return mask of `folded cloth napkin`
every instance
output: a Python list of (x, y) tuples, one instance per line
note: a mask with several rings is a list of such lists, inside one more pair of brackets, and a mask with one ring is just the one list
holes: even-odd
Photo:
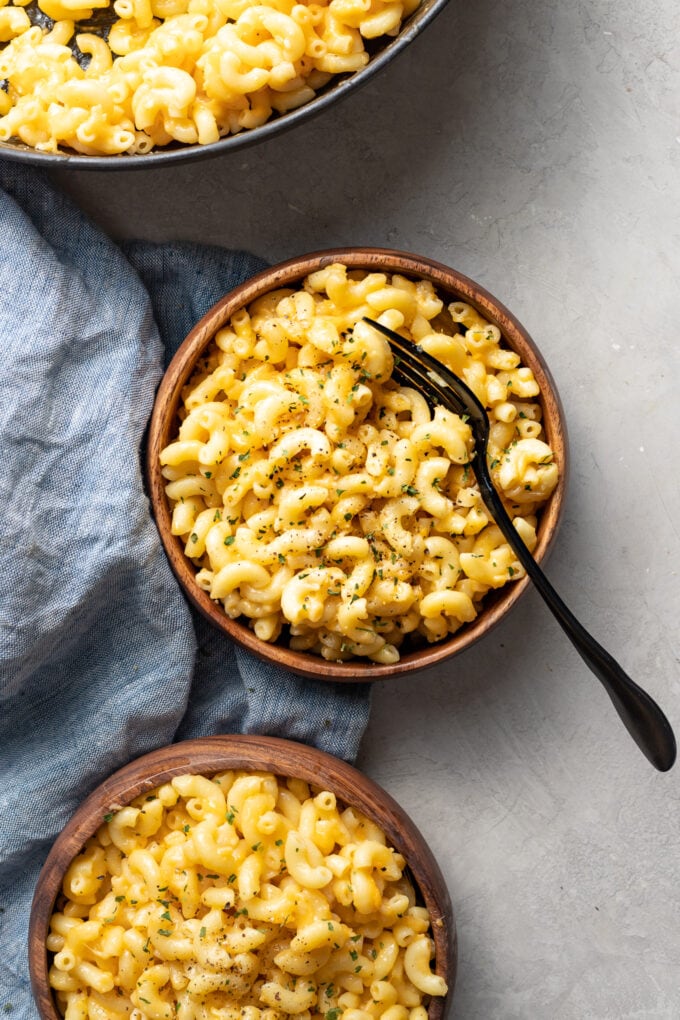
[(173, 741), (219, 732), (272, 734), (308, 742), (346, 759), (354, 758), (370, 710), (367, 686), (310, 683), (263, 664), (213, 630), (187, 606), (164, 557), (143, 490), (140, 447), (163, 366), (191, 327), (220, 296), (264, 265), (248, 254), (182, 244), (115, 246), (40, 174), (0, 161), (0, 414), (2, 567), (0, 577), (0, 1009), (10, 1019), (37, 1016), (30, 995), (26, 956), (27, 923), (34, 884), (51, 843), (81, 800), (101, 780), (134, 757)]

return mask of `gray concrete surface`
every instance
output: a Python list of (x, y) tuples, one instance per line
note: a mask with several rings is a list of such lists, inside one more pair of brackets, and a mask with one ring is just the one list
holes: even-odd
[[(680, 377), (680, 8), (675, 0), (451, 0), (446, 11), (387, 72), (324, 116), (264, 145), (208, 162), (151, 172), (61, 175), (60, 181), (116, 237), (192, 239), (252, 250), (273, 261), (311, 249), (355, 242), (400, 247), (443, 260), (478, 280), (510, 306), (532, 333), (551, 366), (569, 418), (572, 470), (565, 521), (548, 570), (565, 599), (639, 681), (659, 699), (680, 731), (678, 381)], [(459, 975), (452, 1020), (677, 1020), (680, 1016), (680, 771), (657, 775), (630, 741), (605, 696), (533, 592), (506, 621), (482, 645), (413, 681), (388, 682), (375, 691), (372, 717), (360, 764), (410, 811), (439, 858), (456, 910), (460, 939)]]

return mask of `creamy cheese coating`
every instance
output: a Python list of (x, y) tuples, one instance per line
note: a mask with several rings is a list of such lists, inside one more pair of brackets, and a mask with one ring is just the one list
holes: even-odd
[(446, 981), (432, 970), (433, 947), (428, 910), (418, 904), (402, 855), (388, 845), (381, 829), (356, 809), (340, 805), (330, 791), (312, 789), (300, 779), (284, 779), (267, 773), (225, 772), (209, 777), (190, 774), (180, 776), (103, 818), (101, 827), (69, 867), (63, 880), (63, 897), (52, 917), (46, 946), (53, 956), (48, 979), (65, 1020), (376, 1020), (426, 1020), (429, 997), (446, 995)]
[(178, 436), (160, 455), (172, 512), (172, 530), (197, 568), (197, 581), (230, 617), (247, 619), (260, 639), (275, 642), (286, 626), (290, 647), (337, 661), (359, 656), (385, 664), (396, 662), (406, 635), (428, 642), (439, 641), (477, 617), (484, 595), (525, 573), (484, 506), (471, 468), (472, 434), (466, 419), (440, 406), (432, 410), (419, 392), (392, 380), (393, 360), (387, 341), (362, 318), (369, 315), (415, 341), (464, 379), (487, 408), (491, 422), (490, 470), (517, 529), (530, 550), (536, 545), (537, 512), (557, 484), (558, 470), (543, 434), (537, 381), (515, 352), (502, 347), (500, 332), (469, 305), (456, 301), (446, 306), (430, 283), (382, 273), (350, 272), (339, 263), (308, 276), (300, 287), (271, 293), (235, 313), (220, 331), (184, 391)]

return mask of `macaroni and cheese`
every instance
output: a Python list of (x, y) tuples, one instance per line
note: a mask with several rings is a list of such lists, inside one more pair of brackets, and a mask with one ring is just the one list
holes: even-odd
[[(334, 75), (356, 72), (370, 60), (365, 43), (378, 37), (396, 35), (403, 19), (418, 7), (420, 0), (265, 0), (100, 0), (38, 0), (38, 25), (27, 14), (28, 0), (0, 0), (0, 142), (15, 138), (41, 151), (56, 152), (63, 146), (84, 154), (144, 153), (172, 142), (207, 145), (224, 136), (260, 126), (275, 114), (281, 114), (307, 103)], [(100, 15), (113, 14), (108, 31), (97, 34), (88, 23), (96, 9)]]
[(100, 829), (71, 864), (64, 877), (62, 900), (52, 917), (46, 946), (54, 955), (48, 978), (65, 1020), (376, 1020), (426, 1020), (428, 998), (447, 994), (446, 980), (431, 970), (433, 950), (428, 910), (418, 904), (401, 855), (387, 844), (383, 831), (356, 809), (339, 805), (332, 792), (311, 790), (304, 781), (261, 773), (225, 772), (211, 778), (184, 774), (104, 818)]
[(245, 617), (261, 640), (276, 641), (286, 626), (290, 647), (337, 661), (359, 656), (384, 664), (397, 662), (403, 640), (435, 642), (476, 618), (484, 594), (524, 575), (523, 569), (484, 506), (470, 466), (473, 436), (465, 419), (440, 406), (431, 409), (420, 393), (393, 380), (393, 358), (386, 340), (362, 318), (367, 315), (413, 339), (467, 382), (490, 412), (490, 470), (518, 531), (531, 550), (536, 544), (537, 511), (557, 484), (557, 466), (543, 436), (537, 381), (515, 352), (502, 348), (499, 330), (460, 300), (445, 305), (429, 282), (347, 269), (337, 263), (308, 276), (300, 288), (276, 291), (238, 311), (219, 332), (184, 390), (177, 438), (162, 451), (161, 462), (172, 510), (172, 532), (184, 541), (186, 554), (196, 564), (198, 584), (234, 618)]

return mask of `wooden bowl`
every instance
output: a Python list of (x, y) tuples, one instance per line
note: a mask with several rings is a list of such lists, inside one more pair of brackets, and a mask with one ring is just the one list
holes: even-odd
[(61, 1020), (48, 983), (49, 964), (46, 943), (50, 920), (66, 869), (101, 824), (105, 815), (126, 805), (136, 797), (182, 774), (191, 773), (209, 776), (230, 769), (265, 771), (282, 776), (293, 776), (331, 791), (347, 806), (354, 806), (377, 823), (385, 833), (388, 842), (404, 856), (416, 888), (429, 912), (435, 949), (435, 971), (448, 982), (448, 996), (432, 999), (428, 1008), (428, 1020), (442, 1020), (451, 1001), (456, 974), (457, 942), (452, 906), (441, 872), (425, 840), (409, 817), (387, 792), (366, 776), (343, 761), (309, 746), (273, 737), (217, 735), (168, 746), (141, 757), (115, 773), (94, 790), (75, 813), (55, 842), (41, 871), (32, 902), (28, 943), (29, 967), (33, 994), (42, 1020)]
[(545, 434), (559, 468), (559, 483), (540, 513), (537, 546), (533, 554), (540, 563), (554, 540), (562, 512), (567, 480), (567, 438), (563, 411), (551, 375), (535, 343), (510, 311), (478, 284), (454, 270), (423, 257), (388, 249), (352, 248), (323, 251), (301, 256), (262, 271), (223, 297), (190, 332), (172, 360), (159, 387), (150, 423), (146, 464), (150, 498), (160, 536), (172, 568), (189, 601), (219, 629), (264, 660), (275, 662), (294, 673), (326, 680), (360, 682), (377, 680), (430, 667), (464, 650), (488, 633), (511, 609), (529, 586), (528, 576), (487, 594), (478, 617), (444, 641), (406, 653), (395, 665), (381, 665), (356, 659), (346, 662), (329, 662), (309, 652), (296, 652), (281, 644), (270, 644), (257, 638), (247, 625), (229, 618), (215, 601), (196, 583), (194, 566), (185, 555), (182, 541), (171, 533), (171, 516), (159, 460), (160, 452), (176, 435), (178, 410), (182, 392), (197, 363), (218, 330), (226, 324), (234, 312), (272, 290), (298, 284), (307, 274), (339, 261), (351, 268), (399, 274), (431, 281), (440, 295), (450, 300), (462, 300), (476, 307), (486, 319), (500, 328), (505, 346), (519, 353), (523, 364), (531, 368), (539, 385)]

